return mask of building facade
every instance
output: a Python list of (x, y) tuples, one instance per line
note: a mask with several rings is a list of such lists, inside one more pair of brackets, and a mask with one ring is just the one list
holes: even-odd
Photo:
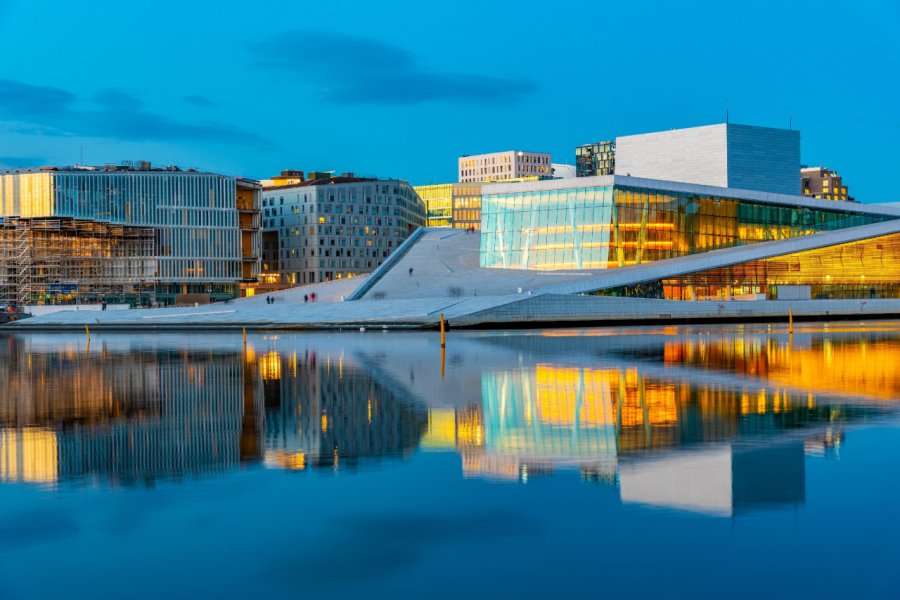
[(575, 151), (576, 157), (576, 175), (579, 177), (611, 175), (615, 173), (615, 165), (616, 141), (601, 141), (591, 144), (587, 144), (577, 147)]
[(416, 192), (424, 202), (427, 213), (427, 219), (426, 226), (431, 227), (451, 227), (463, 229), (479, 229), (481, 220), (481, 199), (483, 184), (477, 183), (448, 183), (431, 185), (413, 186)]
[(261, 188), (256, 182), (210, 173), (151, 168), (148, 162), (137, 166), (65, 167), (0, 171), (0, 303), (11, 305), (105, 302), (144, 305), (204, 302), (234, 298), (257, 281), (260, 254), (259, 207)]
[[(677, 299), (699, 299), (747, 297), (779, 297), (779, 286), (808, 286), (811, 298), (861, 298), (900, 297), (900, 244), (896, 235), (881, 237), (866, 233), (866, 228), (899, 218), (896, 210), (876, 205), (847, 205), (795, 195), (781, 195), (615, 176), (492, 186), (483, 193), (480, 262), (482, 267), (544, 270), (621, 269), (696, 254), (697, 267), (682, 274), (603, 293)], [(771, 243), (852, 228), (861, 232), (851, 241), (837, 245), (775, 255), (763, 253)], [(704, 270), (707, 252), (750, 245), (760, 249), (759, 258)]]
[(263, 281), (274, 284), (293, 285), (316, 283), (351, 277), (373, 271), (417, 228), (426, 225), (426, 207), (410, 185), (403, 180), (361, 178), (343, 176), (322, 178), (264, 189), (262, 195), (263, 243)]
[(550, 153), (541, 153), (512, 150), (501, 152), (477, 155), (470, 155), (459, 157), (458, 162), (458, 181), (462, 183), (503, 181), (535, 176), (546, 178), (552, 177), (551, 157)]
[(841, 176), (835, 171), (821, 167), (803, 167), (801, 171), (801, 190), (804, 195), (822, 199), (840, 201), (854, 201), (849, 195), (847, 186), (843, 184)]
[(800, 131), (724, 123), (714, 125), (627, 136), (616, 137), (615, 174), (619, 175), (794, 195), (800, 190)]

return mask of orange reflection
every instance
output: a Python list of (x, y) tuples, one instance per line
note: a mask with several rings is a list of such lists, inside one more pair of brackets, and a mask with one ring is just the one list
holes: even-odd
[[(787, 341), (770, 338), (730, 338), (711, 341), (682, 340), (666, 342), (664, 348), (664, 363), (694, 365), (715, 369), (731, 371), (768, 380), (772, 385), (802, 389), (812, 392), (824, 392), (891, 400), (900, 397), (900, 344), (889, 342), (869, 344), (852, 341), (833, 340), (828, 338), (814, 340), (806, 347), (793, 346)], [(757, 412), (789, 410), (777, 396), (766, 401), (765, 396), (756, 402)]]

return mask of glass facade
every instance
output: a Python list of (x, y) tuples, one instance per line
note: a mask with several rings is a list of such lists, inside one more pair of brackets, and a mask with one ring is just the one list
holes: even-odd
[(431, 227), (452, 227), (462, 229), (474, 228), (480, 230), (481, 220), (481, 203), (483, 186), (479, 183), (451, 183), (419, 186), (414, 188), (425, 204), (427, 212), (427, 219), (426, 226)]
[(855, 299), (900, 298), (900, 233), (885, 236), (717, 268), (654, 282), (604, 291), (602, 295), (617, 295), (661, 298), (677, 300), (723, 300), (762, 297), (777, 300), (782, 286), (808, 286), (810, 299)]
[(414, 186), (415, 191), (424, 202), (426, 209), (426, 227), (448, 227), (452, 226), (453, 206), (453, 190), (454, 184), (438, 184), (432, 185)]
[[(180, 296), (193, 296), (183, 300), (192, 302), (236, 297), (239, 283), (254, 280), (258, 271), (259, 247), (258, 189), (247, 183), (239, 203), (237, 187), (241, 187), (235, 178), (208, 173), (170, 170), (140, 170), (116, 166), (111, 171), (92, 168), (0, 173), (0, 249), (7, 286), (27, 287), (38, 278), (48, 279), (54, 287), (36, 285), (28, 303), (52, 303), (102, 299), (118, 302), (135, 293), (128, 290), (153, 286), (153, 293), (146, 298), (153, 303), (175, 304)], [(39, 231), (57, 227), (59, 234), (50, 234), (59, 246), (46, 252), (37, 251)], [(122, 239), (143, 238), (149, 228), (153, 245), (118, 243), (108, 232), (120, 232)], [(93, 259), (107, 259), (113, 261), (101, 268), (70, 261), (66, 270), (66, 258), (83, 256)], [(93, 239), (97, 247), (109, 247), (117, 250), (82, 251)], [(34, 249), (23, 263), (22, 243)], [(140, 268), (132, 268), (116, 258), (136, 261)]]
[(545, 270), (616, 268), (723, 248), (788, 238), (884, 221), (895, 217), (850, 210), (832, 210), (673, 191), (613, 185), (556, 189), (525, 189), (513, 192), (493, 193), (486, 189), (482, 200), (482, 232), (480, 262), (482, 267)]
[(482, 194), (483, 186), (478, 184), (454, 184), (453, 203), (453, 227), (459, 229), (480, 229), (481, 221)]
[(588, 144), (577, 147), (575, 152), (576, 156), (576, 176), (581, 177), (611, 175), (615, 173), (615, 161), (616, 141), (603, 141), (592, 144)]

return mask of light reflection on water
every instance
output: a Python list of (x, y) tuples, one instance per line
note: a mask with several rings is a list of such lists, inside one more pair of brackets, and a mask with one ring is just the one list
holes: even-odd
[[(251, 336), (246, 350), (233, 336), (155, 336), (95, 335), (90, 347), (78, 336), (30, 335), (0, 339), (0, 510), (12, 490), (31, 490), (79, 515), (78, 498), (129, 488), (153, 498), (159, 484), (178, 486), (167, 502), (186, 506), (212, 482), (256, 495), (258, 503), (282, 504), (285, 493), (302, 493), (309, 503), (338, 494), (379, 497), (379, 472), (386, 487), (400, 485), (411, 497), (379, 512), (382, 545), (411, 561), (413, 573), (422, 557), (398, 541), (420, 527), (468, 533), (447, 535), (453, 545), (474, 540), (487, 525), (467, 530), (456, 512), (462, 502), (471, 512), (463, 521), (485, 519), (498, 527), (519, 511), (541, 511), (547, 502), (565, 504), (573, 494), (600, 493), (619, 502), (605, 507), (638, 528), (651, 515), (749, 518), (786, 511), (792, 515), (821, 496), (808, 488), (810, 461), (828, 460), (837, 465), (844, 445), (887, 427), (896, 443), (900, 434), (895, 427), (900, 391), (900, 327), (890, 322), (866, 327), (807, 326), (793, 336), (765, 327), (684, 328), (453, 334), (443, 366), (434, 334), (376, 334)], [(504, 550), (515, 554), (545, 543), (539, 518), (531, 516), (525, 545), (512, 533)], [(432, 515), (421, 516), (415, 497), (429, 487), (446, 489), (447, 495), (428, 500)], [(319, 508), (335, 527), (356, 531), (355, 517)], [(330, 585), (321, 568), (303, 572), (310, 588)], [(2, 538), (16, 530), (0, 521), (0, 556), (16, 543)], [(282, 471), (297, 474), (276, 493), (271, 478)], [(383, 570), (398, 566), (388, 555)], [(524, 491), (536, 484), (540, 498)], [(471, 488), (473, 481), (492, 484)]]

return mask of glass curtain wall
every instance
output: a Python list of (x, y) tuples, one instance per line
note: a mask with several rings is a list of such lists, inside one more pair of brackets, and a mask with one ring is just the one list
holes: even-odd
[[(206, 173), (178, 171), (133, 171), (61, 170), (36, 173), (12, 173), (0, 175), (0, 221), (17, 218), (27, 232), (60, 229), (59, 246), (34, 246), (34, 264), (21, 262), (14, 267), (34, 284), (35, 292), (29, 302), (65, 302), (106, 300), (135, 302), (135, 298), (151, 297), (153, 302), (168, 304), (178, 302), (178, 295), (195, 294), (221, 301), (237, 295), (237, 282), (244, 278), (244, 255), (238, 213), (235, 178)], [(143, 241), (148, 228), (153, 233), (149, 249), (143, 244), (120, 243), (112, 231), (138, 232)], [(109, 245), (94, 252), (85, 250), (92, 242)], [(147, 286), (154, 286), (153, 295), (146, 296)], [(78, 223), (71, 233), (67, 224)], [(85, 257), (80, 262), (70, 257)]]
[(770, 241), (884, 221), (891, 217), (848, 211), (816, 209), (793, 205), (780, 205), (736, 199), (640, 188), (606, 186), (549, 190), (536, 190), (484, 195), (482, 217), (481, 267), (550, 270), (615, 268), (757, 242)]
[(610, 259), (612, 229), (613, 191), (611, 186), (558, 190), (545, 190), (516, 193), (485, 195), (482, 205), (482, 231), (480, 263), (482, 267), (547, 270), (605, 268)]
[(469, 183), (465, 184), (454, 184), (453, 192), (452, 219), (452, 224), (454, 228), (463, 229), (480, 229), (481, 223), (482, 189), (482, 185)]
[(662, 297), (670, 299), (725, 299), (750, 295), (764, 295), (770, 299), (778, 299), (779, 286), (809, 286), (812, 299), (853, 299), (900, 298), (900, 233), (886, 236), (734, 265), (661, 281)]
[(473, 228), (480, 229), (481, 221), (481, 209), (482, 187), (481, 183), (451, 183), (420, 186), (415, 186), (415, 191), (424, 202), (427, 212), (427, 218), (426, 227), (451, 227), (463, 229)]
[(414, 186), (416, 192), (423, 201), (426, 208), (426, 226), (431, 227), (448, 227), (453, 225), (453, 184), (439, 184), (433, 185)]

